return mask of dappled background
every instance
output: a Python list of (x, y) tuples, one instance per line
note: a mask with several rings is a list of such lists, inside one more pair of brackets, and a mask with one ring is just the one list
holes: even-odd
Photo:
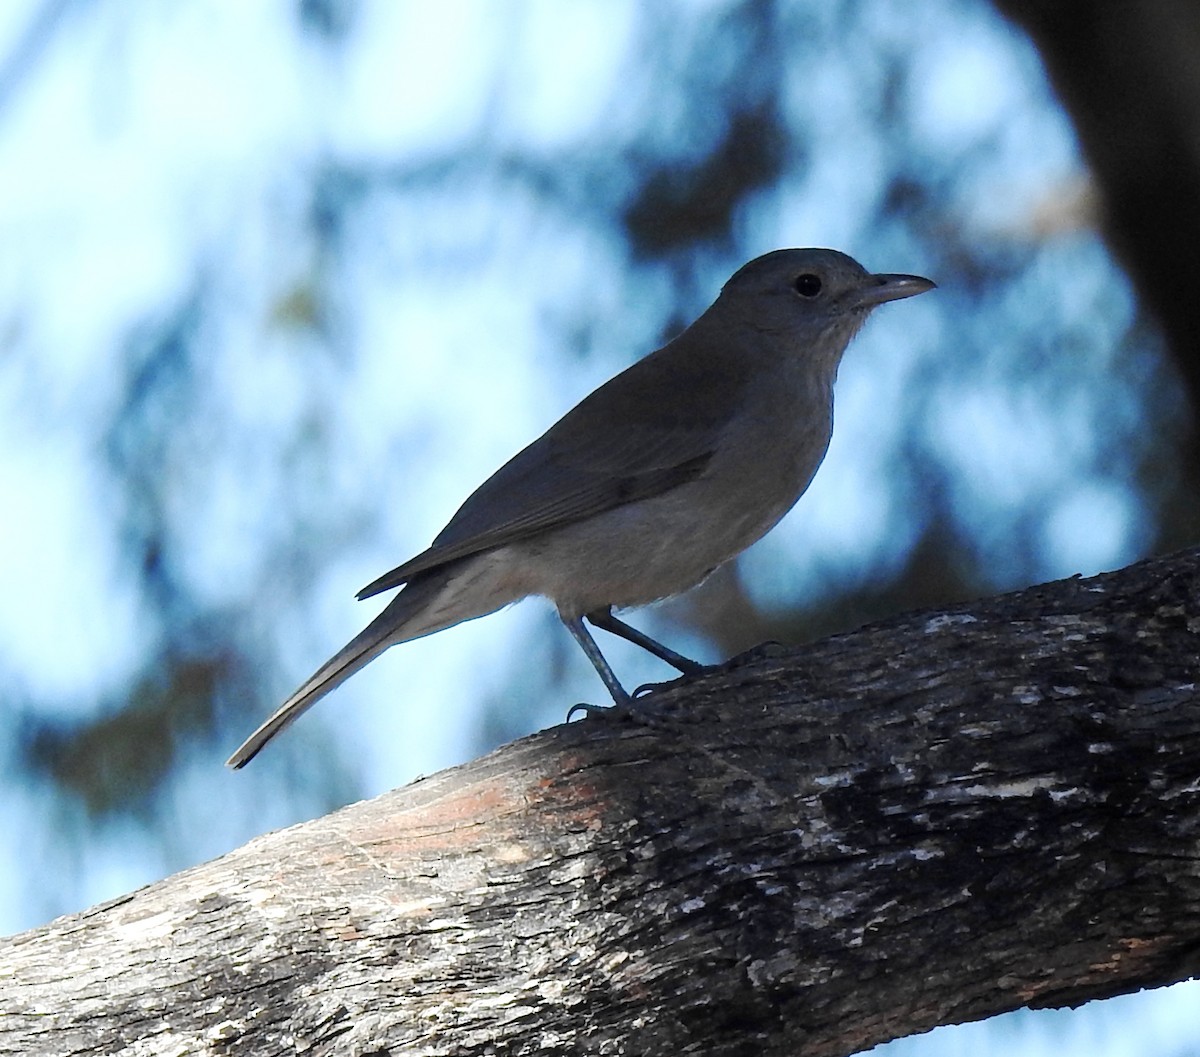
[[(1150, 43), (1077, 17), (1068, 42), (1034, 4), (879, 0), (464, 2), (14, 0), (0, 11), (0, 688), (4, 794), (0, 802), (0, 932), (26, 928), (218, 854), (261, 832), (394, 786), (561, 719), (571, 702), (604, 699), (602, 685), (545, 603), (534, 601), (392, 651), (345, 685), (237, 775), (221, 761), (280, 700), (381, 607), (353, 600), (356, 589), (426, 546), (470, 490), (592, 388), (683, 328), (744, 260), (780, 246), (835, 246), (876, 270), (928, 274), (938, 292), (879, 311), (843, 361), (831, 452), (809, 493), (768, 539), (693, 593), (632, 618), (684, 652), (712, 661), (769, 637), (795, 643), (893, 613), (1114, 567), (1198, 539), (1192, 390), (1200, 302), (1177, 254), (1196, 253), (1195, 216), (1175, 214), (1159, 231), (1126, 203), (1168, 213), (1200, 171), (1200, 144), (1171, 169), (1170, 108), (1200, 103), (1151, 45), (1199, 33), (1194, 16), (1145, 20)], [(916, 1053), (1200, 1053), (1200, 994), (1187, 986), (1062, 1014), (1019, 1014), (894, 1045)], [(1169, 89), (1107, 121), (1065, 55), (1106, 56), (1105, 44), (1129, 66), (1152, 65)], [(627, 686), (672, 674), (636, 649), (602, 642)]]

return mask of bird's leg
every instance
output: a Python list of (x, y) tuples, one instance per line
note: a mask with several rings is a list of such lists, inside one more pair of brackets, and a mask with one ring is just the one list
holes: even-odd
[[(705, 671), (707, 667), (679, 654), (615, 617), (612, 613), (611, 606), (585, 613), (584, 618), (595, 626), (641, 647), (686, 675), (696, 675)], [(578, 639), (583, 646), (578, 633), (571, 629)], [(594, 658), (592, 662), (600, 668)]]
[[(560, 618), (588, 658), (608, 689), (618, 710), (627, 710), (632, 700), (620, 683), (589, 632), (584, 625), (582, 617), (576, 616), (568, 618), (560, 614)], [(568, 722), (576, 710), (582, 710), (590, 715), (600, 711), (609, 711), (596, 706), (585, 704), (579, 704), (572, 707), (567, 716)]]
[(613, 706), (599, 706), (586, 703), (578, 703), (570, 708), (565, 720), (569, 723), (576, 712), (582, 712), (587, 716), (632, 721), (651, 728), (673, 730), (673, 726), (648, 716), (635, 707), (633, 700), (620, 683), (579, 616), (568, 618), (560, 614), (560, 618), (589, 659), (609, 690), (614, 702)]

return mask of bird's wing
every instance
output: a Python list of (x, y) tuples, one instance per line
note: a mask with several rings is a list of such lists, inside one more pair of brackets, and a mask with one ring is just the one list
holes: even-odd
[(467, 499), (429, 549), (369, 584), (357, 595), (361, 600), (402, 584), (423, 571), (588, 518), (629, 503), (664, 493), (699, 476), (708, 464), (732, 406), (729, 390), (739, 378), (704, 376), (693, 388), (686, 406), (681, 406), (677, 393), (667, 390), (679, 380), (650, 356), (594, 392), (551, 429), (508, 462)]

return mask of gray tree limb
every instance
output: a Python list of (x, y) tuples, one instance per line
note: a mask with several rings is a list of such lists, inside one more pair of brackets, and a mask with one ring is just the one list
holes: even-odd
[(1060, 1006), (1187, 978), (1200, 967), (1200, 549), (1090, 579), (1072, 579), (937, 612), (915, 613), (795, 650), (767, 651), (655, 695), (652, 724), (593, 719), (545, 731), (472, 762), (315, 821), (260, 838), (226, 856), (109, 903), (0, 942), (0, 1053), (43, 1054), (848, 1054), (886, 1039), (1025, 1006)]

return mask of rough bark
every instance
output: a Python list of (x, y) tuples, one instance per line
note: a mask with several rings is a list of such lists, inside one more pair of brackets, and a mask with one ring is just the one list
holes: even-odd
[(580, 1054), (847, 1054), (889, 1038), (1024, 1006), (1057, 1006), (1188, 978), (1200, 963), (1200, 549), (1087, 580), (1072, 579), (935, 613), (917, 613), (792, 651), (771, 651), (655, 695), (652, 723), (592, 719), (552, 729), (387, 795), (278, 833), (113, 902), (5, 941), (0, 948), (0, 1052), (26, 1054)]

